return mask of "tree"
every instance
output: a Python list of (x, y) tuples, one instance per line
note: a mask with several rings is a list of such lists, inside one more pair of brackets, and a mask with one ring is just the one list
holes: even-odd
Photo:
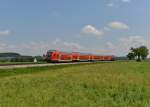
[(135, 57), (137, 57), (137, 61), (141, 61), (141, 52), (140, 48), (131, 48), (131, 50), (134, 54)]
[(144, 61), (146, 59), (149, 53), (149, 51), (147, 47), (145, 46), (141, 46), (140, 48), (141, 56), (141, 57)]
[(134, 60), (135, 58), (135, 56), (133, 52), (129, 52), (127, 56), (129, 59), (130, 60)]
[(137, 48), (133, 48), (129, 49), (132, 51), (128, 53), (127, 57), (130, 59), (135, 58), (136, 56), (137, 60), (138, 61), (145, 60), (147, 57), (149, 53), (149, 51), (147, 47), (145, 46), (141, 46)]

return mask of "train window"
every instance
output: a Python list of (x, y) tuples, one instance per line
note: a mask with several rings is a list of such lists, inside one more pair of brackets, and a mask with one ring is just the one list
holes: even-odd
[(57, 53), (57, 58), (59, 58), (59, 55)]
[(50, 57), (51, 57), (52, 52), (47, 52), (47, 56)]

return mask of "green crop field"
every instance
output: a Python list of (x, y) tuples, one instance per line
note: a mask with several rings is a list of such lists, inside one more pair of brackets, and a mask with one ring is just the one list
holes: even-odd
[(0, 70), (0, 107), (150, 107), (150, 62), (143, 62), (139, 63), (135, 62), (114, 62), (110, 63), (97, 63), (89, 64), (67, 65), (62, 65), (47, 67), (25, 68), (14, 69), (4, 70)]

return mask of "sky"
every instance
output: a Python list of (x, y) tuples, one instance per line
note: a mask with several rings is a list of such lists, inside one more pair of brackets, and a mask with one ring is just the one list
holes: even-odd
[(150, 11), (150, 0), (0, 0), (0, 52), (16, 52), (20, 53), (24, 55), (43, 55), (48, 49), (53, 49), (70, 52), (80, 52), (102, 54), (106, 54), (111, 55), (122, 56), (126, 55), (131, 47), (137, 47), (141, 45), (146, 45), (150, 50)]

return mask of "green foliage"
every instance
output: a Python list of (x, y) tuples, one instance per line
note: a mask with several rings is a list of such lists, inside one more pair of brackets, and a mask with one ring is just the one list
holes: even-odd
[(41, 56), (36, 56), (33, 58), (36, 58), (38, 62), (41, 61), (39, 62), (44, 62), (45, 61), (43, 57)]
[(135, 58), (136, 57), (137, 57), (137, 61), (145, 60), (147, 57), (149, 53), (149, 51), (147, 47), (145, 46), (141, 46), (137, 48), (133, 48), (129, 49), (132, 51), (130, 52), (129, 52), (127, 56), (130, 60)]
[(133, 52), (129, 52), (127, 56), (129, 59), (130, 60), (134, 60), (135, 58), (135, 54)]
[(14, 62), (33, 62), (33, 57), (31, 56), (21, 56), (19, 57), (11, 58), (11, 60), (9, 61)]
[(150, 75), (149, 68), (150, 70), (149, 62), (144, 62), (140, 63), (134, 62), (115, 62), (113, 63), (100, 63), (90, 64), (68, 65), (63, 65), (46, 67), (24, 68), (4, 70), (0, 70), (0, 107), (150, 107)]
[(31, 56), (23, 56), (17, 53), (10, 52), (8, 53), (0, 53), (0, 62), (33, 62), (33, 57)]
[(145, 46), (141, 46), (140, 49), (141, 53), (141, 57), (144, 61), (145, 60), (149, 53), (149, 51), (147, 47)]

